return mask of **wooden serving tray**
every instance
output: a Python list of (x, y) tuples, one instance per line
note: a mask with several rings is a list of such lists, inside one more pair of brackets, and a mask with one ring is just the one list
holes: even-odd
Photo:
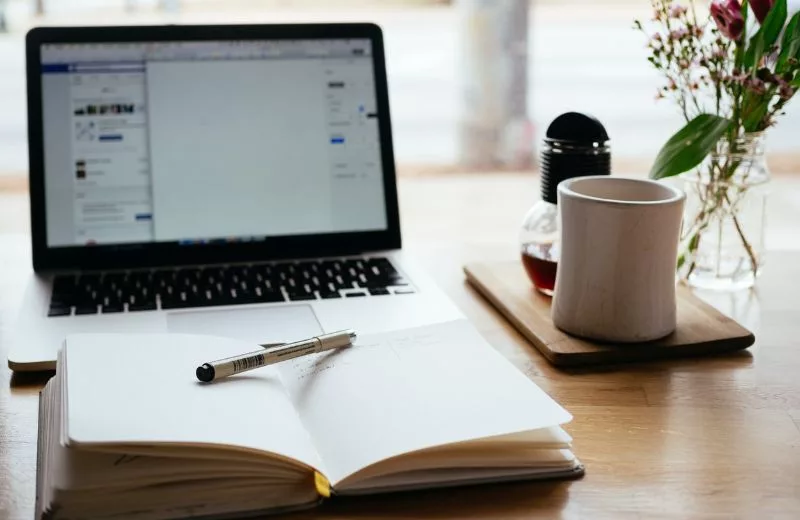
[(524, 271), (520, 262), (502, 262), (498, 263), (477, 263), (466, 265), (464, 269), (468, 281), (496, 308), (555, 366), (585, 366), (705, 355), (744, 349), (752, 345), (756, 339), (751, 332), (700, 299), (684, 286), (677, 286), (677, 330), (669, 336), (652, 342), (633, 344), (598, 343), (568, 335), (555, 327), (551, 321), (550, 308), (551, 299), (535, 290)]

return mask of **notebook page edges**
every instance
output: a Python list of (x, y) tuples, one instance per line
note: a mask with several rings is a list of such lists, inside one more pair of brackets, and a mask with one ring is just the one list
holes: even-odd
[(275, 368), (269, 367), (208, 384), (197, 382), (194, 372), (196, 367), (205, 362), (255, 350), (259, 346), (231, 339), (196, 335), (172, 334), (82, 334), (67, 337), (64, 351), (66, 390), (66, 443), (87, 448), (94, 446), (169, 444), (175, 446), (208, 445), (275, 455), (321, 471), (321, 461), (291, 402)]
[(299, 471), (295, 464), (293, 471), (274, 472), (276, 461), (251, 456), (248, 464), (200, 459), (163, 459), (156, 457), (123, 455), (71, 448), (62, 445), (57, 432), (62, 421), (61, 387), (58, 383), (59, 376), (64, 373), (62, 360), (59, 356), (59, 370), (41, 396), (47, 414), (40, 435), (40, 444), (44, 444), (43, 463), (38, 470), (44, 484), (38, 497), (37, 518), (139, 518), (143, 520), (167, 517), (200, 515), (272, 513), (312, 507), (321, 500), (308, 471)]
[(326, 467), (326, 473), (334, 488), (346, 477), (377, 462), (411, 452), (442, 445), (546, 428), (571, 421), (571, 415), (491, 347), (466, 320), (361, 337), (352, 347), (292, 360), (279, 366), (284, 383), (305, 427), (309, 431)]

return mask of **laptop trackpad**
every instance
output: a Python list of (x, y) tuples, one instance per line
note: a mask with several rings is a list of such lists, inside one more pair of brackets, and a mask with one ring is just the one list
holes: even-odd
[(323, 331), (310, 305), (291, 305), (289, 306), (258, 308), (236, 308), (221, 310), (203, 310), (167, 313), (167, 327), (169, 332), (210, 335), (234, 338), (258, 344), (294, 341), (307, 338)]

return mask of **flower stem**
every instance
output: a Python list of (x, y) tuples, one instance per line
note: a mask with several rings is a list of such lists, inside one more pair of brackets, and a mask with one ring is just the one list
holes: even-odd
[[(738, 217), (735, 212), (732, 212), (732, 219), (735, 227), (750, 260), (751, 265), (753, 273), (753, 276), (755, 276), (758, 269), (758, 261), (754, 252), (751, 245), (745, 236), (744, 232), (739, 221)], [(727, 194), (726, 199), (727, 201)]]

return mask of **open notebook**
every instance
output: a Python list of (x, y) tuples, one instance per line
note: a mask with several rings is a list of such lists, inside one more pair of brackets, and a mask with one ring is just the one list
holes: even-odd
[(584, 471), (570, 450), (571, 438), (558, 426), (572, 419), (569, 414), (486, 343), (467, 321), (454, 322), (362, 337), (351, 347), (296, 359), (208, 384), (198, 383), (193, 372), (198, 364), (254, 350), (253, 345), (230, 339), (191, 335), (78, 335), (69, 337), (58, 358), (57, 373), (42, 392), (38, 468), (37, 518), (107, 518), (146, 519), (235, 515), (311, 507), (327, 496), (384, 492), (515, 479), (577, 477)]

